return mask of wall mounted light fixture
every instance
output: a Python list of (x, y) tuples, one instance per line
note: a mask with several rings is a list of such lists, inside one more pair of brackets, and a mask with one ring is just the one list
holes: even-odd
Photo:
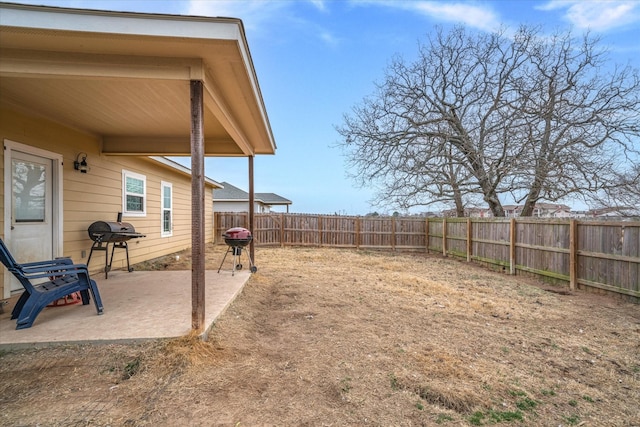
[(80, 152), (77, 156), (75, 161), (74, 162), (74, 169), (79, 171), (82, 173), (87, 173), (88, 169), (88, 166), (86, 161), (87, 155), (86, 153), (82, 152)]

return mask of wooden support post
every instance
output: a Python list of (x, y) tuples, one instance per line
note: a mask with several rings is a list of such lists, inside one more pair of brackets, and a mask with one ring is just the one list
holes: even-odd
[(446, 217), (443, 217), (442, 232), (442, 244), (443, 256), (447, 257), (447, 221)]
[(467, 218), (467, 242), (466, 240), (467, 246), (466, 250), (467, 256), (467, 262), (471, 262), (472, 252), (472, 225), (471, 218)]
[(321, 247), (323, 246), (322, 227), (322, 216), (318, 215), (317, 219), (318, 225), (318, 238), (319, 246)]
[(577, 221), (573, 218), (570, 222), (569, 261), (570, 290), (573, 291), (577, 288), (578, 265), (578, 244), (577, 225)]
[[(249, 197), (248, 228), (254, 238), (254, 213), (255, 207), (254, 178), (254, 156), (248, 156), (248, 161)], [(254, 264), (256, 264), (255, 255), (255, 249), (254, 240), (252, 239), (250, 243), (249, 252), (250, 250), (250, 257)]]
[(510, 223), (510, 274), (515, 276), (516, 272), (516, 222), (515, 218), (511, 218)]
[(357, 217), (356, 220), (356, 235), (355, 237), (356, 249), (360, 249), (361, 240), (360, 231), (361, 224), (360, 221), (360, 217)]
[(191, 130), (190, 135), (191, 157), (192, 193), (192, 289), (192, 329), (196, 331), (202, 331), (205, 320), (205, 231), (204, 226), (205, 222), (204, 213), (204, 128), (203, 101), (203, 81), (193, 80), (190, 83), (191, 117)]

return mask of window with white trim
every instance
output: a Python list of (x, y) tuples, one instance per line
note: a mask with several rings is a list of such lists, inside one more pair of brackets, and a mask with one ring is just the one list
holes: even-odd
[(171, 236), (173, 231), (172, 210), (172, 184), (167, 182), (162, 181), (161, 184), (161, 236), (166, 237)]
[(130, 216), (146, 216), (146, 176), (129, 171), (124, 170), (122, 171), (123, 193), (123, 215)]

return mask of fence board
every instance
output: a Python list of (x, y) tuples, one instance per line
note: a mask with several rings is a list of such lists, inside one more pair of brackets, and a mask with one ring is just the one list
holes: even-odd
[(266, 214), (264, 215), (254, 214), (254, 221), (255, 225), (253, 235), (254, 239), (258, 242), (263, 242), (264, 245), (280, 245), (280, 239), (281, 227), (283, 223), (283, 218), (277, 214)]
[(539, 272), (549, 272), (555, 277), (569, 278), (570, 270), (569, 244), (570, 238), (570, 221), (557, 222), (524, 220), (516, 222), (516, 259), (518, 264)]
[(640, 296), (640, 224), (628, 222), (608, 222), (588, 223), (578, 223), (578, 238), (579, 242), (578, 259), (578, 283), (608, 289), (610, 286), (614, 286), (621, 293), (634, 296)]
[(447, 218), (447, 228), (446, 243), (447, 253), (462, 257), (462, 256), (466, 257), (467, 245), (467, 222), (466, 218)]
[(510, 239), (510, 222), (507, 220), (502, 220), (490, 221), (484, 220), (482, 221), (473, 221), (472, 240), (472, 245), (473, 259), (477, 259), (482, 261), (504, 266), (508, 266), (510, 262), (510, 255), (509, 251)]
[(436, 251), (442, 253), (443, 249), (442, 241), (443, 233), (443, 223), (442, 219), (437, 218), (435, 219), (429, 219), (427, 223), (428, 225), (428, 244), (427, 249), (431, 251)]
[[(292, 246), (318, 246), (399, 250), (424, 250), (507, 267), (511, 272), (524, 271), (571, 282), (571, 286), (599, 288), (640, 299), (640, 221), (611, 221), (547, 220), (520, 218), (514, 220), (494, 219), (391, 217), (363, 217), (299, 214), (269, 213), (255, 215), (253, 233), (255, 245), (264, 246), (269, 245)], [(215, 213), (215, 240), (222, 243), (221, 234), (231, 227), (249, 227), (247, 213)]]

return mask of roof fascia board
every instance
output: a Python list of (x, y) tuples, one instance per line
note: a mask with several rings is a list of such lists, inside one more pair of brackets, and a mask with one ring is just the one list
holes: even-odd
[(0, 61), (0, 75), (7, 77), (11, 76), (54, 77), (121, 78), (157, 79), (168, 80), (182, 80), (186, 81), (201, 78), (203, 67), (202, 59), (197, 58), (184, 59), (180, 58), (141, 57), (135, 56), (113, 55), (59, 54), (48, 52), (29, 52), (30, 56), (26, 57), (25, 52), (4, 49), (2, 53), (2, 61)]
[[(159, 137), (137, 136), (104, 136), (102, 139), (102, 153), (105, 155), (146, 155), (187, 156), (191, 154), (191, 142), (189, 136), (169, 137)], [(237, 144), (231, 139), (216, 139), (205, 136), (205, 156), (215, 156), (244, 157), (243, 153), (237, 151)]]
[(271, 148), (275, 152), (277, 147), (266, 111), (266, 107), (262, 96), (262, 92), (259, 85), (257, 76), (250, 53), (248, 43), (245, 36), (244, 27), (243, 23), (240, 19), (239, 25), (241, 30), (242, 36), (239, 40), (239, 49), (245, 63), (252, 89), (256, 100), (260, 105), (260, 113), (262, 121), (265, 125)]
[(233, 18), (218, 18), (172, 15), (149, 14), (45, 7), (14, 4), (0, 4), (0, 25), (10, 27), (42, 29), (65, 31), (72, 31), (139, 36), (155, 36), (159, 37), (234, 40), (239, 41), (243, 39), (240, 19)]
[(279, 201), (267, 200), (263, 200), (263, 203), (270, 205), (288, 205), (292, 204), (292, 202), (287, 200), (288, 201)]
[(249, 143), (245, 135), (241, 130), (239, 124), (234, 120), (229, 108), (224, 100), (215, 87), (215, 79), (207, 72), (205, 73), (204, 88), (205, 106), (209, 109), (232, 138), (238, 145), (244, 154), (248, 155), (255, 155), (253, 147)]
[[(247, 203), (250, 201), (247, 199), (225, 199), (215, 198), (214, 196), (213, 201), (216, 202), (226, 202), (243, 203)], [(255, 198), (254, 201), (255, 203), (266, 204), (263, 200)]]

